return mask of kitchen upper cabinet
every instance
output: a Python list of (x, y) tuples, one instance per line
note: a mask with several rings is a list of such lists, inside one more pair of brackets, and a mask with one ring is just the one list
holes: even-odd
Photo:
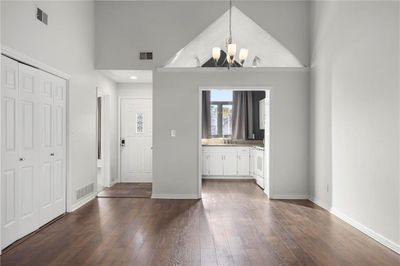
[(261, 129), (265, 129), (265, 103), (266, 103), (265, 99), (259, 101), (259, 128)]

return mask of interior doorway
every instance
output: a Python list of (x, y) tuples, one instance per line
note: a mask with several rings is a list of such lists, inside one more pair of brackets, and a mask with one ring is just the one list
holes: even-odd
[(199, 94), (199, 166), (199, 196), (201, 196), (203, 186), (212, 181), (222, 181), (251, 182), (266, 194), (270, 195), (270, 172), (269, 168), (270, 152), (270, 88), (264, 87), (200, 87)]
[(112, 127), (111, 125), (112, 121), (111, 116), (111, 103), (110, 96), (103, 93), (98, 89), (97, 92), (97, 117), (96, 121), (97, 127), (97, 191), (98, 193), (102, 191), (107, 187), (111, 185), (111, 144), (111, 131)]

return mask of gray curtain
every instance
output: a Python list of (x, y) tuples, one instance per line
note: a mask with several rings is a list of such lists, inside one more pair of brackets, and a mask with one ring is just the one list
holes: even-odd
[(232, 139), (252, 139), (254, 131), (253, 130), (253, 101), (252, 92), (248, 91), (233, 91), (232, 126)]
[(210, 138), (211, 134), (211, 115), (210, 110), (211, 106), (210, 105), (211, 99), (211, 95), (210, 91), (203, 91), (202, 94), (202, 138)]

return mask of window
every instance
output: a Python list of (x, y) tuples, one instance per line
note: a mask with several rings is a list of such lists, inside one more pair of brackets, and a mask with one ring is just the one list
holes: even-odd
[(232, 136), (232, 91), (224, 90), (212, 90), (211, 93), (211, 111), (210, 109), (211, 115), (211, 134), (213, 137), (217, 137)]

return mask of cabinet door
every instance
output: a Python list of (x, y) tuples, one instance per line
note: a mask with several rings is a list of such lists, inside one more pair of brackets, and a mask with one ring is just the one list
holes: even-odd
[(228, 176), (232, 176), (237, 175), (237, 152), (235, 151), (225, 151), (223, 157), (223, 175)]
[(202, 157), (202, 175), (209, 175), (210, 173), (210, 169), (209, 165), (210, 161), (210, 154), (207, 152), (203, 152)]
[(237, 157), (237, 174), (241, 176), (249, 176), (250, 174), (250, 169), (249, 152), (243, 151), (239, 151)]
[(209, 153), (209, 175), (223, 175), (223, 153), (217, 152), (213, 152)]
[(265, 129), (265, 99), (264, 99), (260, 101), (259, 102), (259, 128), (261, 129)]
[(254, 177), (255, 173), (254, 174), (255, 162), (254, 164), (255, 158), (255, 151), (252, 147), (252, 149), (250, 149), (250, 156), (249, 160), (250, 160), (249, 164), (250, 170), (249, 168), (250, 175)]

